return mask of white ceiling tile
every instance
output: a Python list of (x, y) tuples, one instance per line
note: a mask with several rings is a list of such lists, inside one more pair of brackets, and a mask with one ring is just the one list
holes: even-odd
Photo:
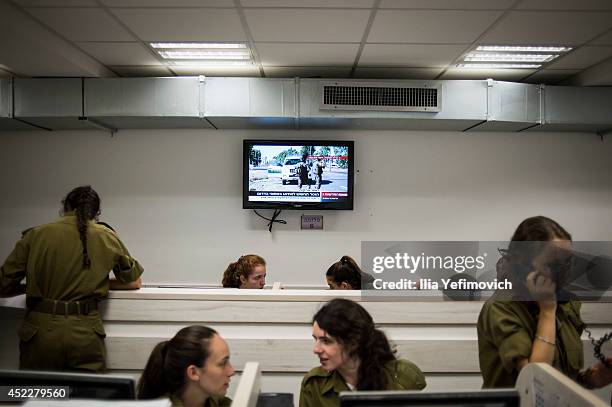
[(584, 43), (612, 26), (612, 13), (602, 12), (523, 12), (510, 12), (482, 38), (478, 41), (482, 44), (509, 44), (542, 45), (575, 45)]
[(369, 78), (373, 79), (377, 78), (382, 79), (434, 79), (442, 72), (442, 68), (431, 68), (385, 67), (357, 67), (354, 74), (354, 78)]
[(245, 15), (255, 41), (315, 42), (360, 42), (364, 32), (371, 11), (365, 9), (361, 10), (315, 9), (244, 9)]
[(578, 70), (553, 70), (543, 69), (536, 72), (525, 80), (524, 82), (538, 84), (555, 84), (581, 71)]
[(369, 42), (438, 43), (471, 43), (500, 15), (501, 11), (472, 11), (440, 10), (436, 11), (418, 10), (405, 11), (401, 10), (380, 10), (375, 17), (370, 34), (367, 40)]
[(109, 7), (140, 7), (144, 8), (149, 7), (173, 7), (177, 8), (182, 7), (234, 7), (234, 3), (233, 0), (100, 0), (101, 3)]
[(311, 66), (297, 67), (272, 67), (264, 66), (264, 70), (266, 77), (283, 78), (299, 77), (304, 78), (348, 78), (352, 67), (315, 67)]
[(529, 0), (520, 2), (515, 9), (549, 10), (612, 10), (612, 2), (609, 0), (582, 0), (578, 1), (574, 0)]
[(593, 41), (588, 44), (591, 45), (612, 45), (612, 30), (610, 30), (610, 31), (604, 34), (600, 37)]
[(87, 8), (32, 8), (26, 10), (32, 15), (46, 25), (68, 39), (74, 41), (131, 41), (135, 40), (131, 34), (127, 31), (111, 16), (102, 9)]
[(473, 80), (490, 78), (496, 80), (517, 81), (535, 72), (535, 70), (523, 69), (488, 69), (484, 70), (476, 69), (454, 68), (450, 68), (439, 78), (444, 80), (459, 79), (469, 79)]
[(324, 66), (345, 65), (352, 66), (357, 55), (359, 44), (324, 44), (318, 43), (314, 44), (302, 43), (256, 43), (255, 46), (260, 58), (262, 65), (271, 66)]
[(14, 3), (22, 7), (100, 7), (95, 0), (13, 0)]
[(111, 69), (119, 75), (125, 77), (160, 77), (175, 76), (165, 66), (161, 65), (155, 66), (148, 65), (146, 66), (110, 66), (109, 68)]
[(201, 75), (217, 77), (234, 77), (238, 76), (251, 77), (260, 77), (260, 72), (258, 67), (254, 65), (250, 65), (248, 66), (224, 67), (188, 67), (172, 66), (171, 68), (178, 76), (192, 76)]
[(607, 47), (603, 46), (583, 46), (547, 66), (547, 68), (556, 69), (584, 69), (596, 64), (608, 58), (612, 57), (612, 46)]
[(152, 55), (148, 49), (140, 43), (133, 42), (127, 43), (121, 43), (117, 42), (113, 43), (105, 42), (87, 42), (81, 43), (77, 42), (76, 45), (93, 57), (105, 65), (159, 65), (160, 61)]
[(457, 9), (461, 10), (478, 9), (506, 9), (512, 5), (516, 0), (382, 0), (380, 4), (380, 9), (387, 8), (434, 9)]
[(234, 9), (146, 9), (142, 8), (130, 9), (112, 8), (112, 12), (140, 38), (145, 41), (245, 41), (246, 37), (237, 13)]
[(397, 65), (413, 67), (446, 67), (465, 51), (467, 45), (405, 44), (365, 44), (359, 63), (360, 66), (392, 66)]
[(280, 8), (293, 7), (298, 7), (302, 8), (306, 7), (329, 8), (370, 8), (374, 4), (374, 0), (241, 0), (241, 5), (244, 7), (276, 7)]

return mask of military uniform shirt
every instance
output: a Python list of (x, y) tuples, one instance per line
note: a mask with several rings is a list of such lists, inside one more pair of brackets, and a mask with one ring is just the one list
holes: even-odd
[(89, 220), (87, 231), (87, 245), (91, 268), (83, 268), (83, 248), (77, 228), (76, 215), (68, 213), (58, 220), (26, 231), (0, 269), (0, 294), (14, 294), (22, 279), (26, 277), (26, 296), (29, 309), (17, 334), (20, 340), (20, 369), (41, 370), (83, 370), (101, 372), (105, 370), (106, 349), (104, 345), (105, 332), (98, 311), (94, 309), (86, 315), (62, 315), (62, 303), (57, 303), (56, 315), (36, 310), (37, 299), (56, 300), (68, 303), (97, 301), (107, 296), (109, 288), (108, 277), (111, 268), (119, 281), (127, 283), (137, 280), (143, 271), (139, 263), (129, 255), (127, 249), (111, 229)]
[[(531, 357), (532, 344), (536, 334), (539, 309), (537, 303), (522, 301), (497, 301), (490, 298), (483, 306), (479, 316), (477, 326), (480, 368), (483, 376), (483, 388), (514, 387), (518, 374), (516, 365), (518, 360)], [(556, 313), (556, 347), (554, 355), (553, 366), (571, 378), (575, 379), (584, 362), (582, 343), (580, 339), (584, 326), (580, 316), (580, 301), (570, 301), (566, 303), (558, 303)]]
[[(304, 376), (301, 386), (299, 407), (338, 407), (340, 404), (338, 394), (343, 391), (349, 391), (349, 388), (341, 376), (336, 370), (329, 372), (320, 367), (314, 368)], [(426, 387), (426, 383), (425, 378), (422, 372), (416, 365), (409, 361), (404, 359), (398, 359), (387, 362), (384, 369), (388, 377), (388, 383), (387, 388), (382, 390), (420, 390)]]
[(91, 269), (83, 269), (83, 251), (77, 228), (76, 217), (70, 213), (53, 222), (34, 228), (26, 232), (7, 259), (1, 269), (0, 280), (0, 294), (9, 294), (15, 290), (21, 280), (26, 277), (26, 294), (28, 298), (45, 298), (64, 301), (82, 301), (105, 298), (108, 294), (108, 273), (117, 265), (113, 271), (117, 279), (123, 283), (131, 282), (137, 280), (144, 270), (137, 261), (130, 256), (127, 249), (113, 231), (92, 221), (88, 221), (87, 238), (88, 254), (91, 260)]

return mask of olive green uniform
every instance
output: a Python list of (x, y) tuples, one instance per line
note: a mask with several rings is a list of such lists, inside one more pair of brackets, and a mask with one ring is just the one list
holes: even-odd
[(83, 250), (74, 214), (69, 213), (55, 221), (26, 231), (1, 268), (0, 277), (0, 294), (8, 295), (15, 292), (21, 280), (26, 277), (26, 297), (28, 309), (23, 323), (18, 333), (20, 340), (20, 368), (25, 369), (104, 371), (105, 366), (104, 330), (96, 303), (106, 297), (109, 289), (108, 276), (111, 268), (119, 282), (128, 283), (137, 280), (144, 270), (139, 263), (129, 255), (128, 251), (113, 231), (92, 221), (88, 221), (87, 244), (91, 265), (89, 269), (83, 269)]
[[(483, 388), (514, 387), (518, 374), (516, 365), (518, 360), (531, 357), (532, 343), (536, 334), (539, 309), (537, 303), (522, 301), (498, 301), (490, 299), (482, 306), (477, 325), (480, 367), (483, 377)], [(570, 301), (566, 303), (558, 303), (556, 313), (556, 347), (552, 365), (570, 378), (575, 379), (584, 362), (583, 349), (580, 337), (585, 325), (580, 316), (580, 301)]]
[[(220, 397), (212, 396), (208, 397), (202, 407), (230, 407), (232, 402), (231, 398), (225, 397)], [(171, 396), (170, 399), (172, 407), (183, 407), (184, 405), (182, 401), (178, 398)]]
[[(300, 407), (338, 407), (340, 404), (338, 394), (343, 391), (349, 391), (349, 388), (341, 376), (336, 370), (329, 372), (320, 367), (316, 367), (307, 373), (302, 380), (299, 404)], [(385, 365), (385, 371), (388, 377), (388, 386), (385, 390), (420, 390), (426, 387), (425, 377), (419, 368), (411, 362), (404, 359), (397, 359), (389, 362)]]

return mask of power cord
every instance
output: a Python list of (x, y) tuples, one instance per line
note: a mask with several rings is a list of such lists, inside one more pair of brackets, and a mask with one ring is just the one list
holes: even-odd
[(274, 223), (286, 224), (288, 223), (284, 220), (280, 219), (276, 219), (280, 214), (281, 213), (281, 209), (275, 209), (274, 214), (273, 212), (272, 218), (268, 218), (258, 213), (257, 210), (254, 210), (255, 214), (264, 219), (268, 221), (269, 232), (272, 232), (272, 228)]

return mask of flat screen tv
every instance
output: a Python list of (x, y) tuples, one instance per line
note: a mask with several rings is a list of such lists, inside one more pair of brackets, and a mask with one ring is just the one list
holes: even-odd
[(243, 209), (332, 209), (353, 210), (353, 203), (354, 142), (342, 140), (310, 140), (306, 141), (286, 140), (244, 140), (243, 147)]

